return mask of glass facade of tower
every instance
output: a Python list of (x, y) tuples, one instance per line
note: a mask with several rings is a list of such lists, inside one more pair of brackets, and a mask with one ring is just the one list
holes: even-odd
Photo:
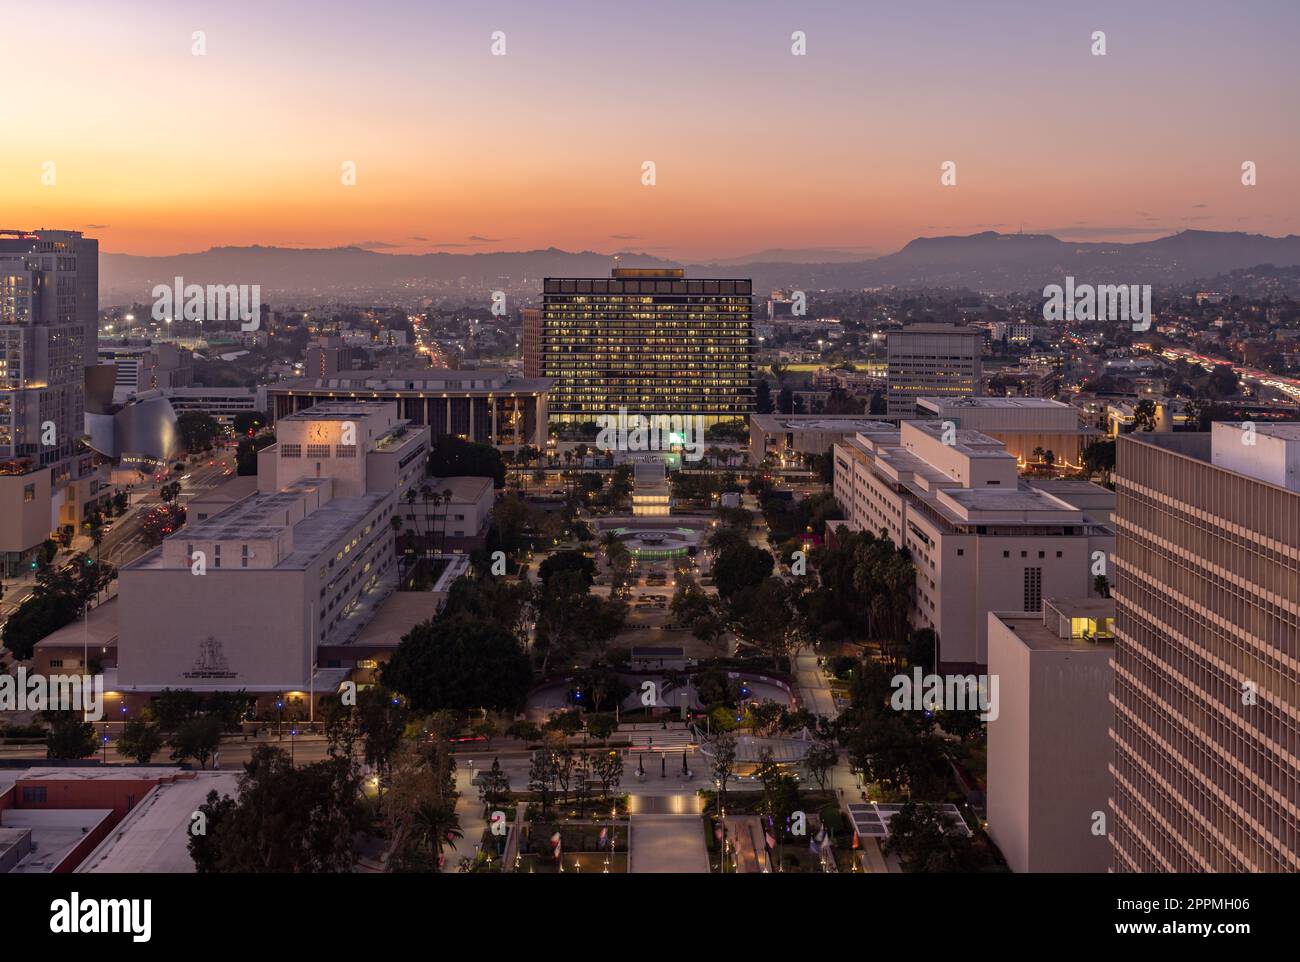
[(542, 376), (555, 379), (549, 402), (551, 421), (582, 423), (625, 408), (629, 414), (699, 415), (707, 425), (748, 416), (754, 408), (752, 282), (748, 279), (686, 279), (681, 269), (615, 269), (610, 278), (546, 278), (540, 349)]
[(78, 256), (83, 240), (77, 233), (51, 231), (0, 238), (0, 460), (9, 474), (52, 465), (73, 455), (84, 432), (84, 390), (87, 334), (96, 322), (97, 304), (82, 308), (78, 263), (93, 254)]

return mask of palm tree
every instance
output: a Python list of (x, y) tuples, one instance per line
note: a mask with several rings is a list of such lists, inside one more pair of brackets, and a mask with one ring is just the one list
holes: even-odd
[[(91, 516), (90, 527), (90, 535), (95, 551), (96, 575), (98, 580), (100, 576), (100, 547), (104, 538), (103, 525), (101, 517), (97, 511)], [(99, 582), (97, 579), (95, 597), (97, 604), (99, 599)]]
[(449, 802), (435, 802), (426, 800), (420, 803), (413, 816), (411, 832), (417, 842), (425, 847), (432, 856), (440, 860), (443, 853), (444, 845), (449, 844), (455, 849), (455, 841), (464, 837), (453, 805)]
[[(413, 551), (414, 549), (410, 547), (415, 544), (417, 537), (417, 532), (411, 528), (407, 528), (404, 533), (405, 544)], [(408, 570), (414, 572), (414, 561), (413, 559)], [(411, 583), (412, 590), (415, 585), (415, 580), (413, 575)]]
[(405, 497), (408, 506), (411, 510), (408, 516), (408, 520), (416, 523), (418, 529), (418, 523), (416, 515), (414, 511), (414, 506), (417, 496), (417, 492), (414, 486), (407, 490)]
[(394, 545), (395, 557), (400, 557), (400, 553), (398, 549), (398, 536), (402, 525), (402, 521), (399, 515), (395, 514), (390, 518), (390, 526), (394, 534)]
[(421, 556), (423, 557), (427, 551), (427, 543), (429, 538), (433, 532), (432, 522), (429, 516), (429, 503), (434, 497), (433, 491), (430, 485), (426, 483), (420, 487), (420, 496), (424, 507), (426, 534), (424, 542), (422, 544)]
[(446, 542), (446, 530), (451, 501), (454, 494), (450, 488), (445, 488), (442, 493), (441, 501), (443, 505), (442, 518), (442, 528), (441, 549), (442, 553), (446, 554), (445, 540)]

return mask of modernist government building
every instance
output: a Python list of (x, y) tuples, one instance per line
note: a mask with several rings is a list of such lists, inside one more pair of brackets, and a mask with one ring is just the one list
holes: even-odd
[(541, 317), (525, 318), (525, 373), (534, 372), (555, 381), (548, 401), (551, 421), (583, 423), (625, 408), (629, 414), (700, 415), (707, 426), (748, 416), (754, 410), (752, 284), (750, 279), (687, 279), (682, 269), (615, 268), (609, 278), (545, 278)]

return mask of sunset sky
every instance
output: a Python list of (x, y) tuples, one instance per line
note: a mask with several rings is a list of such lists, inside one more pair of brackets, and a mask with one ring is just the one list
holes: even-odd
[[(222, 245), (363, 246), (404, 252), (562, 249), (635, 250), (688, 260), (731, 257), (769, 248), (827, 248), (885, 254), (917, 235), (1026, 230), (1083, 240), (1141, 240), (1188, 228), (1300, 234), (1300, 2), (1093, 2), (1085, 12), (1059, 2), (663, 0), (645, 3), (280, 0), (52, 0), (22, 4), (8, 0), (0, 51), (6, 77), (0, 165), (0, 227), (85, 229), (108, 251), (161, 255)], [(940, 186), (940, 164), (957, 163), (957, 187)], [(1258, 187), (1240, 185), (1244, 160), (1258, 164)], [(1108, 55), (1091, 56), (1092, 31), (1106, 31)], [(641, 163), (657, 164), (657, 186), (641, 186)], [(795, 29), (807, 33), (807, 56), (790, 54)], [(506, 32), (507, 55), (490, 55), (494, 30)], [(357, 164), (357, 186), (340, 183), (344, 160)], [(206, 56), (190, 53), (196, 30), (206, 33)], [(41, 183), (45, 162), (55, 163), (55, 185)]]

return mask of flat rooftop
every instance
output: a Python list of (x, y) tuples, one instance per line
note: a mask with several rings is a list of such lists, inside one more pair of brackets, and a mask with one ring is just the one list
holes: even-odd
[(76, 869), (77, 873), (190, 873), (195, 869), (187, 848), (192, 815), (205, 802), (209, 792), (237, 797), (239, 776), (236, 772), (198, 772), (192, 777), (160, 782)]
[(899, 330), (892, 330), (887, 332), (887, 338), (902, 334), (951, 334), (975, 336), (983, 337), (984, 330), (967, 326), (940, 322), (922, 322), (907, 325)]
[(968, 396), (953, 398), (923, 396), (916, 399), (917, 403), (948, 409), (973, 408), (998, 409), (1054, 409), (1069, 408), (1067, 404), (1052, 399), (1024, 397), (976, 397)]
[[(493, 490), (493, 479), (487, 477), (465, 476), (454, 476), (456, 477), (429, 478), (426, 482), (434, 493), (441, 495), (445, 490), (451, 490), (453, 501), (475, 503), (482, 498), (485, 492)], [(417, 497), (417, 504), (421, 503)]]
[(808, 431), (812, 432), (875, 433), (894, 431), (898, 430), (896, 425), (856, 415), (798, 415), (754, 414), (751, 418), (751, 425), (765, 431)]
[(359, 648), (397, 648), (403, 638), (417, 625), (436, 617), (445, 602), (447, 592), (419, 591), (393, 591), (375, 610), (374, 615), (362, 629), (345, 644)]
[(177, 774), (183, 771), (180, 767), (156, 766), (81, 765), (61, 767), (33, 767), (17, 773), (16, 780), (71, 781), (118, 781), (151, 780)]
[(351, 401), (328, 401), (318, 403), (309, 408), (282, 417), (280, 421), (302, 421), (349, 420), (360, 417), (367, 417), (378, 412), (373, 402)]
[(943, 494), (971, 510), (990, 512), (1015, 511), (1054, 511), (1069, 510), (1072, 506), (1065, 504), (1045, 492), (1041, 492), (1031, 487), (1026, 486), (1012, 489), (945, 488)]
[[(1013, 457), (1007, 450), (1004, 443), (976, 430), (959, 428), (953, 432), (953, 444), (944, 445), (971, 458), (997, 458), (1008, 459)], [(944, 429), (942, 422), (930, 421), (903, 421), (909, 425), (933, 438), (942, 440)]]
[[(302, 478), (276, 493), (251, 496), (205, 520), (186, 525), (168, 538), (192, 541), (249, 541), (273, 539), (286, 527), (271, 516), (284, 505), (298, 501), (306, 490), (333, 482), (328, 478)], [(230, 568), (229, 571), (264, 572), (268, 570), (297, 570), (307, 568), (349, 530), (357, 525), (388, 496), (381, 493), (368, 493), (357, 497), (335, 498), (325, 503), (292, 526), (293, 550), (273, 568)], [(156, 549), (128, 566), (137, 569), (163, 569), (167, 567), (162, 549)]]
[(11, 874), (51, 874), (91, 830), (113, 814), (111, 809), (42, 809), (10, 809), (0, 812), (0, 825), (7, 829), (30, 829), (34, 849), (11, 870)]
[[(1042, 613), (993, 613), (1031, 651), (1047, 651), (1110, 652), (1114, 646), (1113, 639), (1091, 641), (1084, 638), (1062, 637), (1044, 623)], [(1110, 614), (1114, 613), (1114, 604), (1112, 600)], [(1073, 617), (1087, 617), (1084, 613)]]
[(1272, 423), (1256, 423), (1255, 428), (1257, 434), (1276, 438), (1287, 441), (1300, 441), (1300, 422), (1292, 422)]
[(286, 394), (296, 392), (344, 391), (362, 393), (366, 392), (486, 394), (499, 393), (535, 394), (548, 392), (554, 383), (554, 378), (526, 378), (504, 369), (482, 369), (415, 368), (395, 371), (361, 370), (342, 372), (319, 378), (304, 377), (283, 381), (266, 387), (268, 394)]
[(47, 635), (36, 644), (37, 648), (67, 647), (82, 648), (88, 637), (91, 648), (117, 645), (119, 620), (118, 611), (118, 596), (114, 595), (111, 599), (90, 609), (88, 618), (81, 618)]

